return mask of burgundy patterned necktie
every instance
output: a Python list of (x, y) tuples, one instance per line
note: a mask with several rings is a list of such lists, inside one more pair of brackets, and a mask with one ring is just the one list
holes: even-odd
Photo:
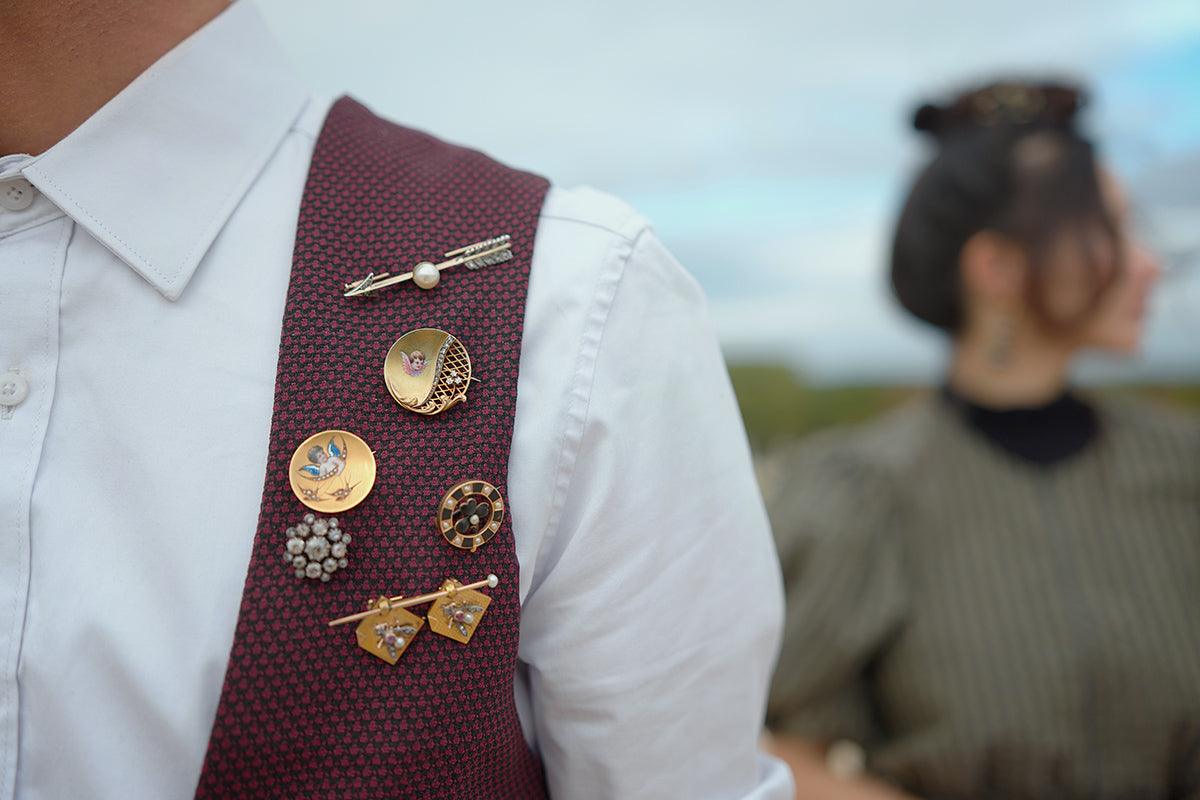
[[(262, 506), (225, 682), (197, 792), (197, 798), (437, 798), (441, 800), (545, 797), (542, 764), (523, 739), (512, 693), (519, 635), (518, 567), (511, 531), (513, 508), (496, 536), (475, 553), (452, 548), (433, 524), (442, 495), (460, 480), (483, 479), (505, 491), (529, 271), (538, 218), (548, 185), (543, 179), (503, 167), (482, 155), (389, 123), (347, 97), (333, 105), (317, 142), (302, 200), (283, 324)], [(296, 578), (281, 558), (286, 531), (307, 513), (288, 487), (289, 458), (301, 440), (324, 429), (345, 429), (362, 437), (375, 452), (379, 477), (364, 503), (338, 516), (342, 529), (352, 535), (348, 566), (326, 583)], [(357, 647), (353, 625), (330, 629), (327, 620), (364, 609), (370, 597), (435, 591), (447, 577), (469, 582), (499, 575), (491, 606), (467, 646), (423, 629), (394, 666)], [(381, 371), (388, 348), (403, 332), (423, 327), (440, 328), (458, 337), (469, 350), (476, 377), (467, 403), (427, 418), (404, 410), (391, 399)], [(438, 288), (426, 291), (408, 283), (371, 297), (345, 299), (340, 286), (369, 272), (396, 272), (460, 246), (503, 234), (511, 235), (515, 259), (501, 265), (446, 271)]]

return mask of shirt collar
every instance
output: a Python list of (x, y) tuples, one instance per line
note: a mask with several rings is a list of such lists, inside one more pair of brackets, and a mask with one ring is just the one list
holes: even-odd
[(206, 252), (308, 101), (308, 95), (257, 11), (247, 0), (240, 0), (167, 53), (80, 126), (22, 170), (23, 175), (61, 209), (169, 299), (178, 299)]

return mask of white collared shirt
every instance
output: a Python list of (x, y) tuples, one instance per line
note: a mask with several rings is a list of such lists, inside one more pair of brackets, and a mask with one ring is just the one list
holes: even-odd
[[(330, 100), (313, 100), (291, 72), (252, 6), (240, 1), (165, 56), (60, 143), (41, 155), (0, 158), (0, 687), (0, 798), (191, 798), (198, 778), (222, 685), (260, 504), (280, 332), (296, 219), (311, 152)], [(523, 600), (516, 698), (526, 738), (542, 753), (552, 794), (561, 798), (785, 798), (792, 791), (786, 768), (757, 751), (756, 742), (778, 643), (782, 597), (778, 569), (737, 409), (699, 289), (634, 211), (597, 191), (553, 188), (540, 217), (530, 282), (508, 487)]]

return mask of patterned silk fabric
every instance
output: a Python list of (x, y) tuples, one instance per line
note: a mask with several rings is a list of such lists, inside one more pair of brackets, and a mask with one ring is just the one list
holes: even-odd
[[(317, 141), (302, 201), (283, 324), (263, 502), (225, 682), (197, 792), (197, 798), (535, 798), (546, 796), (541, 763), (524, 741), (512, 693), (519, 629), (518, 569), (509, 514), (497, 535), (475, 553), (452, 548), (434, 526), (442, 494), (463, 479), (485, 479), (505, 491), (529, 271), (539, 213), (548, 187), (543, 179), (500, 166), (483, 155), (389, 123), (347, 97), (334, 104)], [(351, 539), (348, 568), (326, 583), (298, 578), (281, 559), (286, 531), (308, 513), (289, 488), (287, 469), (293, 450), (306, 437), (329, 428), (358, 433), (374, 451), (379, 471), (374, 489), (361, 505), (336, 517)], [(423, 629), (396, 665), (389, 665), (356, 646), (354, 624), (328, 629), (327, 620), (364, 609), (370, 597), (436, 591), (444, 580), (479, 581), (490, 573), (500, 576), (490, 607), (468, 646)], [(401, 333), (421, 327), (438, 327), (459, 337), (470, 352), (476, 377), (466, 403), (433, 418), (409, 413), (393, 402), (383, 379), (384, 355)], [(372, 271), (397, 273), (453, 249), (500, 234), (511, 234), (514, 260), (475, 271), (452, 267), (431, 292), (408, 283), (365, 297), (344, 299), (340, 286)]]

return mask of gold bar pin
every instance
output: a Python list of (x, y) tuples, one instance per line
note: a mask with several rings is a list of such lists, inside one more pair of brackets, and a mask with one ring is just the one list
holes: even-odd
[(436, 263), (426, 261), (418, 264), (409, 272), (393, 275), (387, 272), (379, 273), (369, 273), (358, 281), (343, 284), (343, 297), (361, 296), (411, 280), (421, 289), (430, 290), (439, 285), (441, 271), (461, 264), (472, 270), (512, 260), (511, 235), (505, 234), (446, 252), (443, 261)]
[(486, 579), (465, 585), (458, 585), (452, 582), (448, 582), (448, 587), (436, 592), (406, 598), (402, 595), (388, 598), (384, 598), (371, 609), (332, 620), (327, 623), (328, 627), (333, 627), (354, 622), (385, 611), (398, 608), (405, 608), (431, 602), (447, 596), (451, 596), (461, 591), (472, 590), (484, 587), (495, 588), (499, 582), (498, 576), (490, 573)]

